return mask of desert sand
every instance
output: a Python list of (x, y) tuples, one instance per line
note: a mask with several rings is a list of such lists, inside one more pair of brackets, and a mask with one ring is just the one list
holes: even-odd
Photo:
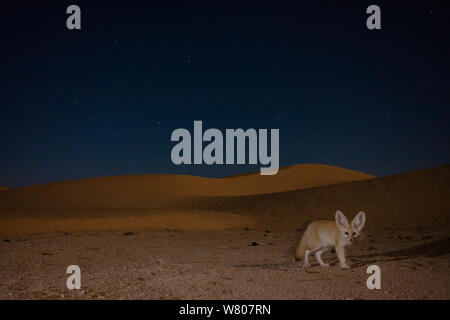
[[(0, 193), (0, 299), (450, 299), (450, 293), (450, 165), (403, 174), (378, 178), (359, 172), (331, 166), (309, 164), (283, 168), (276, 177), (252, 174), (216, 179), (189, 176), (157, 175), (122, 176), (87, 179), (5, 190)], [(367, 215), (367, 226), (358, 242), (346, 250), (351, 270), (341, 270), (338, 266), (336, 255), (330, 251), (322, 257), (331, 264), (330, 268), (321, 268), (314, 259), (313, 265), (304, 271), (301, 262), (294, 262), (295, 248), (307, 224), (315, 219), (333, 219), (336, 209), (342, 210), (350, 219), (362, 209)], [(82, 271), (82, 289), (71, 291), (66, 288), (66, 267), (72, 264), (78, 264)], [(378, 264), (382, 271), (382, 290), (368, 290), (365, 283), (367, 278), (366, 267), (372, 264)]]
[(232, 214), (228, 209), (218, 213), (218, 208), (231, 197), (270, 194), (316, 187), (333, 184), (369, 179), (374, 176), (351, 170), (325, 165), (312, 165), (308, 164), (282, 168), (276, 176), (262, 176), (258, 173), (215, 179), (182, 175), (129, 175), (78, 180), (7, 190), (0, 195), (0, 235), (66, 231), (118, 230), (126, 228), (143, 229), (213, 230), (250, 225), (255, 224), (245, 215)]

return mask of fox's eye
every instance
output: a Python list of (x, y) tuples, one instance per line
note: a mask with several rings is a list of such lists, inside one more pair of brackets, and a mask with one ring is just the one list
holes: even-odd
[(356, 232), (353, 232), (353, 236), (356, 236)]
[(350, 234), (348, 232), (344, 232), (346, 233), (344, 234), (348, 236)]

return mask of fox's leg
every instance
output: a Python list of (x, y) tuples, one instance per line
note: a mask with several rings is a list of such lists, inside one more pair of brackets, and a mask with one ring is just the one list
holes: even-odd
[(321, 258), (321, 254), (329, 248), (324, 248), (322, 249), (321, 249), (317, 251), (316, 250), (315, 256), (316, 254), (316, 258), (321, 266), (324, 267), (328, 267), (329, 265), (329, 264), (324, 262)]
[(309, 267), (308, 257), (311, 251), (309, 250), (305, 250), (304, 263), (304, 264), (305, 269), (308, 265)]
[(340, 264), (340, 266), (344, 269), (346, 269), (351, 268), (347, 265), (346, 261), (345, 256), (345, 251), (344, 247), (340, 246), (336, 246), (335, 248)]

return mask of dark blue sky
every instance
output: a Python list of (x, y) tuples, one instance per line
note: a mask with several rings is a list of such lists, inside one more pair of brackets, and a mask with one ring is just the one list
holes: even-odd
[[(302, 163), (325, 163), (363, 171), (379, 176), (425, 168), (450, 162), (449, 102), (449, 9), (442, 2), (378, 1), (382, 14), (382, 30), (370, 31), (366, 28), (366, 9), (373, 1), (330, 1), (253, 3), (226, 2), (220, 5), (195, 2), (187, 4), (122, 1), (103, 2), (59, 1), (7, 1), (0, 5), (1, 32), (0, 117), (0, 185), (16, 187), (72, 179), (110, 175), (152, 173), (178, 173), (209, 176), (221, 176), (259, 170), (259, 166), (175, 166), (170, 161), (171, 132), (180, 126), (192, 130), (194, 120), (203, 120), (203, 128), (280, 128), (280, 166)], [(66, 27), (66, 7), (71, 4), (79, 4), (82, 14), (82, 31), (69, 31)]]

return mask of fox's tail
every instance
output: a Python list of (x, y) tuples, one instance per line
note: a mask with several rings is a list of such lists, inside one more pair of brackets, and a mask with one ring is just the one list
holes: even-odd
[(304, 235), (300, 242), (296, 250), (295, 259), (297, 261), (299, 261), (303, 259), (304, 257), (306, 246), (306, 242), (305, 237)]

